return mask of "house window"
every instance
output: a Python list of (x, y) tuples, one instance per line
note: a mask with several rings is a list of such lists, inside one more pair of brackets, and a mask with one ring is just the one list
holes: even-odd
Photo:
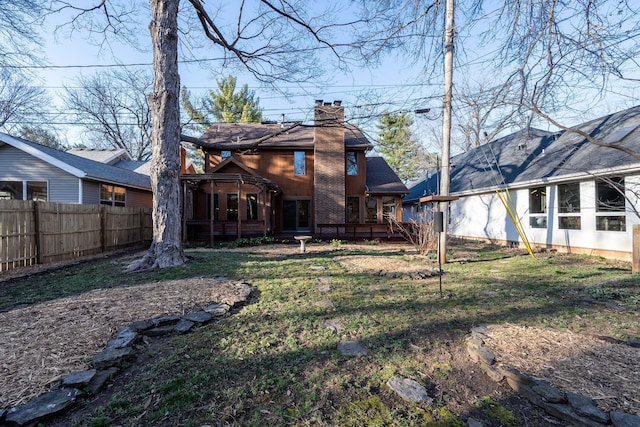
[(226, 220), (238, 220), (238, 193), (227, 193), (226, 198), (227, 196), (226, 215)]
[[(529, 190), (529, 210), (530, 214), (546, 214), (547, 210), (546, 193), (546, 187), (536, 187)], [(530, 215), (529, 222), (531, 228), (547, 228), (547, 219), (546, 215)]]
[(377, 213), (377, 198), (373, 197), (365, 197), (365, 222), (370, 223), (377, 223), (378, 216)]
[(581, 218), (578, 216), (563, 216), (559, 217), (559, 229), (573, 229), (577, 230), (581, 229)]
[(346, 169), (347, 175), (352, 176), (357, 176), (358, 174), (358, 160), (357, 153), (352, 151), (346, 153)]
[(348, 196), (346, 200), (346, 223), (360, 223), (360, 217), (359, 204), (360, 198), (357, 196)]
[(306, 165), (305, 152), (301, 151), (295, 151), (294, 154), (294, 175), (305, 175), (306, 173)]
[(246, 220), (258, 220), (258, 194), (246, 194)]
[(47, 181), (27, 181), (27, 200), (41, 201), (46, 202), (47, 200)]
[[(620, 177), (614, 177), (596, 181), (596, 212), (625, 212), (625, 187), (624, 178)], [(596, 215), (596, 230), (603, 231), (626, 231), (626, 215)]]
[(571, 183), (569, 184), (564, 184), (558, 185), (558, 201), (559, 213), (580, 213), (580, 183)]
[[(213, 197), (213, 204), (214, 218), (213, 216), (214, 221), (219, 220), (219, 213), (220, 209), (219, 202), (219, 194), (214, 192)], [(206, 193), (206, 219), (211, 219), (211, 193)]]
[(547, 213), (546, 198), (546, 187), (537, 187), (535, 188), (531, 188), (529, 194), (529, 210), (531, 214)]
[(596, 180), (596, 212), (625, 212), (625, 199), (624, 195), (625, 189), (624, 178), (619, 177), (617, 178), (611, 178), (604, 180)]
[(119, 206), (124, 207), (126, 199), (126, 189), (122, 187), (114, 186), (105, 184), (101, 184), (100, 191), (100, 204), (115, 206)]
[(5, 199), (23, 200), (23, 185), (22, 181), (2, 181), (0, 184), (0, 199)]
[(396, 202), (395, 197), (383, 197), (382, 201), (383, 205), (383, 218), (386, 220), (390, 218), (392, 219), (396, 219)]
[(47, 201), (48, 191), (48, 183), (45, 181), (0, 181), (0, 200), (4, 199), (23, 200)]
[(222, 150), (221, 153), (221, 161), (223, 161), (231, 157), (231, 151), (227, 150)]
[(558, 220), (558, 225), (559, 229), (573, 229), (577, 230), (581, 229), (581, 219), (579, 215), (574, 215), (580, 213), (580, 183), (558, 184), (558, 210), (559, 214), (570, 214), (568, 215), (559, 215)]

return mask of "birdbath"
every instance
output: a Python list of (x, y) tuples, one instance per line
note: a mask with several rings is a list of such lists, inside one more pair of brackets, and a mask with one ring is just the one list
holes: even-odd
[(300, 235), (298, 236), (294, 236), (294, 239), (300, 241), (300, 251), (301, 253), (305, 253), (306, 251), (306, 243), (310, 238), (311, 240), (312, 236), (304, 235)]

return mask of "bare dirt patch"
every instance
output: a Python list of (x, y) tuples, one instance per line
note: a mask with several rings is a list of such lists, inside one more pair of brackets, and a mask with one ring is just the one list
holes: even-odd
[(134, 321), (150, 319), (157, 316), (169, 314), (182, 314), (211, 303), (226, 303), (232, 306), (237, 300), (237, 285), (224, 279), (195, 278), (186, 280), (178, 280), (127, 287), (91, 291), (77, 296), (59, 299), (27, 307), (0, 313), (0, 408), (7, 408), (21, 404), (47, 391), (66, 374), (78, 370), (88, 369), (95, 354), (102, 350), (115, 331), (122, 326)]
[(640, 415), (640, 389), (637, 382), (640, 377), (640, 349), (596, 337), (576, 334), (572, 332), (507, 325), (491, 326), (484, 344), (494, 352), (499, 363), (516, 368), (524, 373), (544, 379), (562, 391), (578, 393), (592, 398), (600, 408), (606, 411), (620, 411)]

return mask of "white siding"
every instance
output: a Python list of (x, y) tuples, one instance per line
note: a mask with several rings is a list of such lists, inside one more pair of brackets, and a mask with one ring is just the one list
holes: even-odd
[(62, 170), (11, 146), (5, 145), (0, 147), (0, 180), (13, 180), (48, 181), (49, 201), (63, 203), (79, 203), (79, 179)]
[[(633, 224), (639, 224), (640, 220), (633, 210), (631, 204), (638, 206), (638, 190), (640, 190), (640, 176), (625, 177), (628, 199), (626, 217), (626, 231), (596, 231), (596, 212), (595, 181), (588, 181), (580, 183), (580, 208), (581, 230), (567, 230), (558, 228), (557, 186), (553, 185), (547, 186), (547, 212), (548, 217), (547, 228), (531, 228), (529, 222), (529, 189), (510, 191), (511, 196), (517, 208), (517, 215), (522, 224), (528, 239), (535, 247), (542, 248), (546, 247), (585, 253), (620, 253), (616, 258), (629, 259), (632, 251), (632, 234)], [(494, 241), (498, 243), (522, 242), (505, 208), (495, 192), (477, 195), (462, 196), (459, 200), (451, 202), (451, 222), (449, 226), (449, 234), (453, 236), (473, 238)]]

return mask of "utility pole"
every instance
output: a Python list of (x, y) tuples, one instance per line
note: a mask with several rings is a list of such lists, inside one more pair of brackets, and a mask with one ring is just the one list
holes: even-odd
[[(448, 197), (450, 192), (450, 151), (451, 129), (452, 89), (454, 34), (454, 0), (446, 0), (446, 19), (444, 47), (444, 86), (443, 109), (442, 172), (440, 183), (440, 196)], [(440, 204), (440, 210), (443, 214), (443, 231), (439, 240), (439, 260), (442, 264), (446, 263), (447, 251), (447, 232), (449, 220), (449, 201), (442, 201)]]

